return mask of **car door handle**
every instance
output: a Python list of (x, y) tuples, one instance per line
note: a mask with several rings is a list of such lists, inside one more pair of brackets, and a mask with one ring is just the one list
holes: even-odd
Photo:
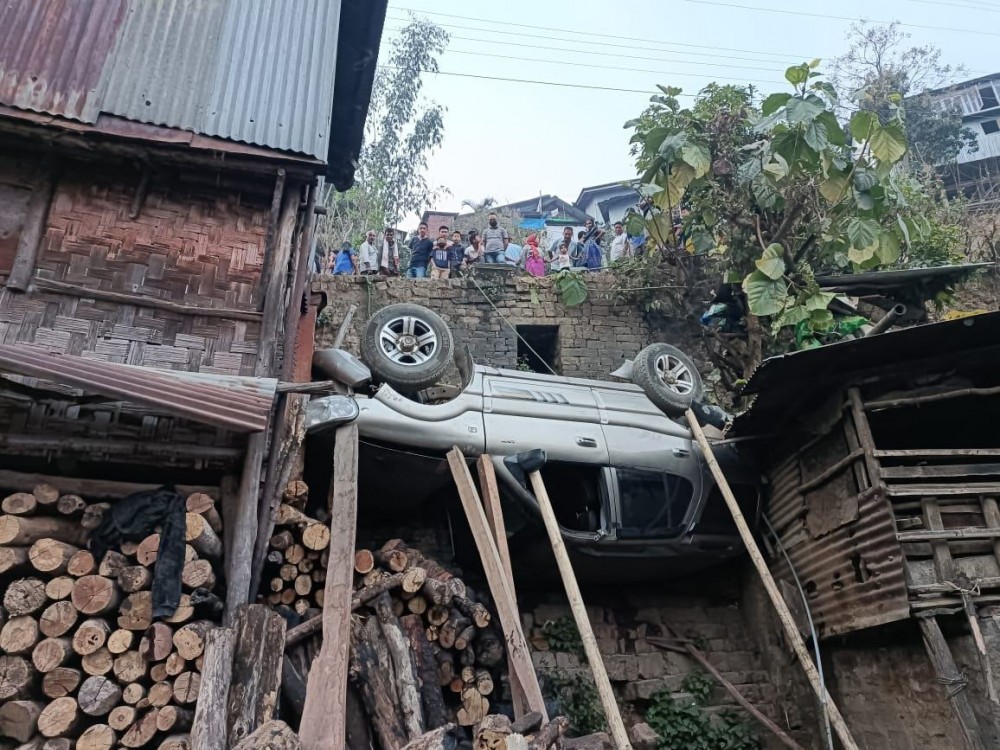
[(591, 438), (581, 437), (576, 437), (576, 444), (579, 446), (589, 448), (597, 448), (597, 441)]
[(690, 456), (690, 451), (686, 449), (680, 448), (676, 448), (671, 450), (675, 457), (682, 458), (686, 458)]

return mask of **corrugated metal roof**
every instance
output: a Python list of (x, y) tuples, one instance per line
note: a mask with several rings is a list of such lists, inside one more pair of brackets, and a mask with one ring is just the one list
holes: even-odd
[(0, 4), (0, 103), (15, 107), (93, 123), (100, 110), (100, 80), (108, 57), (122, 23), (129, 0), (9, 0)]
[[(328, 172), (342, 190), (349, 186), (361, 142), (387, 0), (38, 0), (5, 0), (0, 7), (0, 104), (95, 123), (101, 113), (288, 152), (302, 153), (328, 162)], [(331, 138), (331, 122), (335, 123), (337, 138)]]
[(224, 0), (156, 0), (158, 1), (131, 3), (102, 83), (105, 88), (101, 106), (101, 111), (141, 122), (201, 132), (210, 97), (214, 70), (219, 51), (219, 39), (228, 2)]
[(275, 379), (222, 377), (161, 370), (86, 359), (71, 355), (51, 353), (39, 348), (20, 345), (0, 345), (0, 370), (77, 387), (89, 392), (148, 406), (168, 414), (240, 432), (259, 432), (266, 429), (277, 383)]
[(241, 0), (228, 4), (224, 18), (210, 101), (201, 132), (248, 143), (271, 145), (278, 148), (324, 157), (328, 150), (330, 118), (333, 104), (341, 5), (340, 0), (298, 0), (294, 3), (265, 0)]

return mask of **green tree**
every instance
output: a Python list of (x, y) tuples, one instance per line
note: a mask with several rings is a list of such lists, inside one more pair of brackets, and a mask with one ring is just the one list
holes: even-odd
[(833, 81), (838, 90), (849, 93), (848, 101), (843, 103), (847, 111), (859, 109), (878, 113), (884, 123), (895, 116), (897, 109), (892, 100), (895, 95), (902, 96), (910, 147), (910, 162), (916, 166), (941, 164), (953, 161), (962, 148), (976, 149), (976, 133), (962, 125), (961, 112), (941, 110), (928, 91), (962, 80), (969, 74), (963, 66), (954, 66), (943, 63), (941, 50), (933, 45), (908, 46), (909, 34), (902, 31), (898, 21), (890, 24), (857, 23), (853, 25), (848, 36), (850, 44), (848, 51), (832, 61)]
[[(840, 101), (834, 87), (820, 77), (817, 60), (787, 69), (785, 73), (793, 91), (770, 94), (756, 110), (748, 92), (734, 98), (729, 90), (723, 107), (710, 105), (721, 89), (706, 90), (691, 109), (682, 109), (677, 99), (680, 90), (663, 87), (640, 118), (625, 125), (636, 130), (632, 139), (641, 176), (641, 190), (651, 203), (646, 229), (666, 255), (693, 252), (714, 256), (728, 282), (737, 283), (746, 325), (745, 347), (731, 353), (745, 378), (762, 360), (771, 341), (808, 345), (836, 332), (839, 324), (829, 307), (835, 295), (821, 291), (814, 279), (818, 273), (858, 272), (897, 264), (904, 249), (925, 230), (920, 223), (900, 213), (904, 204), (895, 169), (907, 152), (906, 133), (898, 96), (889, 97), (890, 110), (885, 118), (863, 109), (852, 114), (845, 128), (834, 113)], [(684, 246), (680, 248), (672, 226), (682, 203)]]
[(443, 142), (445, 108), (423, 97), (424, 74), (438, 71), (438, 59), (450, 39), (442, 28), (427, 20), (414, 17), (399, 33), (397, 38), (383, 47), (387, 52), (386, 60), (376, 73), (354, 187), (343, 193), (330, 190), (325, 197), (327, 216), (319, 239), (328, 248), (337, 246), (343, 240), (359, 243), (366, 230), (395, 226), (406, 216), (420, 211), (434, 200), (439, 192), (428, 184), (425, 173), (429, 157)]

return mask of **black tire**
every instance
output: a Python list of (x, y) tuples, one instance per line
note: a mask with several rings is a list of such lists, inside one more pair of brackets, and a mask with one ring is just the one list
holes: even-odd
[[(703, 383), (700, 375), (692, 360), (677, 348), (667, 344), (653, 344), (643, 349), (634, 360), (632, 376), (633, 382), (642, 388), (648, 398), (669, 417), (683, 416), (686, 410), (695, 402), (703, 399)], [(668, 384), (666, 371), (671, 362), (674, 366), (670, 378), (677, 381)]]
[[(453, 338), (447, 325), (440, 316), (423, 306), (403, 303), (388, 306), (376, 312), (369, 321), (361, 340), (361, 357), (377, 381), (386, 383), (402, 393), (411, 394), (437, 383), (450, 366), (454, 351)], [(421, 338), (427, 342), (421, 346)]]

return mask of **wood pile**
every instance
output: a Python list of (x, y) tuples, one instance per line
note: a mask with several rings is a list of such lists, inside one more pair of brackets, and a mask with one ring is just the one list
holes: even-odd
[(0, 636), (0, 736), (39, 750), (105, 750), (143, 747), (182, 750), (190, 747), (188, 735), (200, 689), (206, 634), (221, 614), (222, 602), (214, 592), (221, 576), (222, 523), (213, 498), (200, 492), (187, 497), (185, 561), (182, 574), (183, 594), (173, 617), (153, 622), (151, 585), (160, 541), (157, 532), (136, 543), (126, 542), (97, 561), (86, 547), (88, 533), (99, 526), (109, 502), (90, 503), (78, 495), (62, 494), (50, 484), (38, 484), (31, 493), (19, 492), (3, 498), (0, 519), (0, 588), (4, 589)]
[[(354, 560), (355, 582), (352, 604), (353, 613), (349, 704), (355, 701), (360, 717), (349, 718), (349, 731), (366, 732), (377, 739), (376, 747), (399, 748), (428, 731), (453, 723), (467, 728), (480, 723), (486, 717), (506, 663), (503, 642), (485, 600), (445, 567), (395, 538), (376, 550), (357, 549)], [(321, 632), (320, 618), (315, 616), (288, 630), (286, 672), (293, 673), (293, 682), (304, 682), (317, 647), (310, 637)], [(285, 680), (286, 697), (292, 698), (298, 691)]]
[[(327, 551), (330, 541), (330, 530), (328, 525), (308, 516), (289, 501), (280, 506), (276, 520), (276, 527), (281, 527), (270, 539), (266, 563), (262, 597), (273, 606), (283, 605), (291, 608), (302, 617), (314, 608), (322, 609), (328, 556)], [(285, 499), (293, 499), (295, 495), (304, 492), (296, 489), (297, 485), (306, 486), (301, 482), (291, 482), (285, 490)]]

